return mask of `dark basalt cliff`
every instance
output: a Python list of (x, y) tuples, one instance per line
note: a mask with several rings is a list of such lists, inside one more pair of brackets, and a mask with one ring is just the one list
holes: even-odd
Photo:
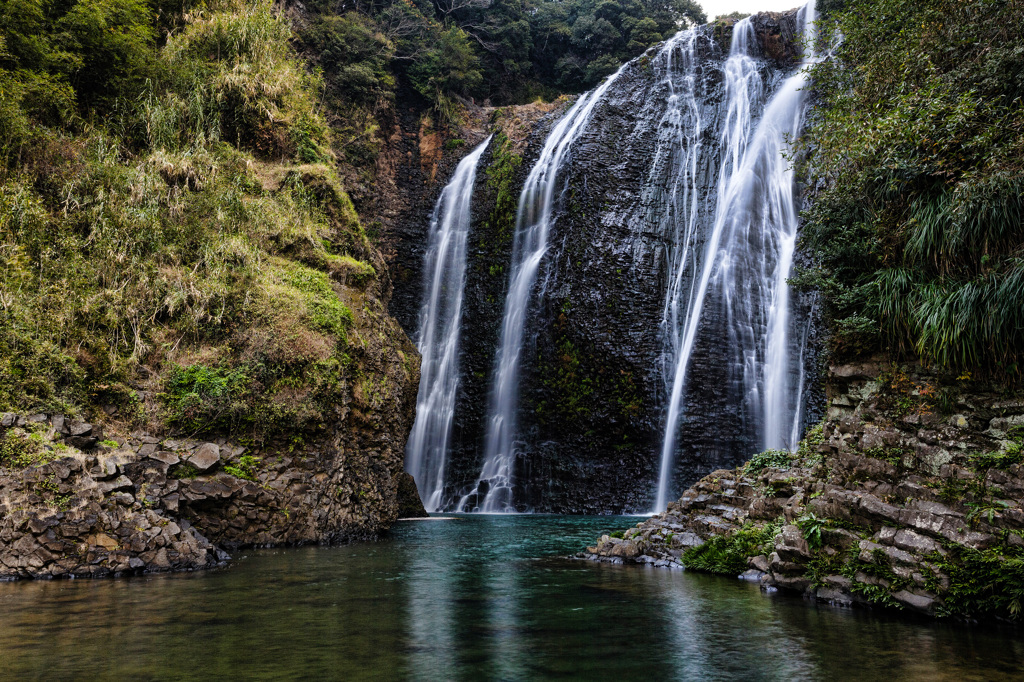
[[(672, 235), (659, 227), (658, 200), (667, 190), (671, 168), (650, 168), (669, 91), (652, 64), (658, 48), (629, 64), (597, 107), (581, 138), (572, 146), (562, 172), (565, 190), (558, 206), (522, 353), (515, 503), (522, 510), (580, 513), (638, 511), (649, 509), (658, 471), (658, 456), (665, 423), (666, 368), (660, 365), (666, 334), (661, 324)], [(519, 190), (550, 128), (564, 110), (560, 108), (533, 124), (518, 129), (511, 143), (498, 137), (484, 157), (473, 198), (474, 215), (463, 318), (461, 384), (447, 474), (447, 497), (456, 499), (473, 485), (481, 465), (488, 396), (505, 297)], [(734, 405), (730, 387), (718, 380), (727, 361), (724, 321), (712, 314), (701, 329), (702, 342), (692, 361), (694, 380), (679, 441), (674, 480), (684, 486), (716, 468), (735, 465), (760, 448)], [(768, 92), (796, 67), (796, 13), (757, 15), (754, 21), (760, 51), (761, 77)], [(701, 120), (721, 120), (724, 92), (722, 70), (732, 30), (727, 22), (701, 28), (698, 43)], [(397, 278), (392, 310), (412, 335), (421, 284), (419, 269), (410, 277)], [(397, 253), (422, 253), (429, 217), (427, 208), (420, 217), (409, 216), (394, 232)], [(701, 200), (713, 196), (718, 175), (717, 155), (709, 152), (700, 156)], [(720, 132), (713, 123), (704, 129), (701, 145), (717, 150)], [(715, 218), (704, 200), (700, 220), (705, 224)]]

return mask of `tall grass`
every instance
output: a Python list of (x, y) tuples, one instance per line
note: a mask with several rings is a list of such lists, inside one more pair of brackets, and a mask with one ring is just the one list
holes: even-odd
[(271, 438), (323, 422), (324, 410), (340, 401), (349, 365), (344, 360), (354, 314), (338, 299), (346, 280), (332, 279), (343, 256), (373, 277), (377, 270), (356, 260), (375, 257), (331, 162), (329, 133), (318, 103), (319, 77), (307, 71), (290, 46), (291, 28), (266, 0), (249, 3), (216, 3), (190, 16), (154, 57), (160, 67), (144, 88), (117, 105), (122, 119), (109, 125), (41, 128), (25, 141), (21, 159), (9, 164), (0, 186), (0, 410), (86, 412), (102, 403), (124, 401), (138, 388), (159, 392), (178, 369), (196, 366), (245, 377), (245, 399), (232, 408), (248, 415), (216, 425), (248, 429), (247, 437)]
[(1024, 377), (1024, 273), (1024, 102), (1019, 95), (1024, 84), (1024, 36), (1008, 27), (1024, 23), (1024, 5), (999, 0), (914, 2), (910, 0), (846, 0), (822, 25), (823, 30), (838, 30), (844, 37), (833, 58), (813, 67), (820, 102), (806, 140), (815, 187), (812, 207), (806, 213), (805, 242), (817, 252), (822, 268), (803, 279), (821, 286), (835, 333), (837, 350), (887, 350), (896, 355), (913, 356), (954, 371), (980, 372), (1017, 382)]

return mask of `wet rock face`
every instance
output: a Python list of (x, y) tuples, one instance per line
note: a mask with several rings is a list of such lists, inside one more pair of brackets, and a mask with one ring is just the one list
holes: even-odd
[(411, 474), (403, 472), (396, 478), (398, 502), (398, 516), (400, 519), (411, 518), (423, 518), (428, 516), (420, 497), (416, 485), (415, 480)]
[[(542, 278), (544, 293), (527, 334), (532, 343), (523, 353), (535, 362), (524, 363), (521, 417), (522, 451), (517, 472), (517, 499), (524, 508), (564, 512), (645, 511), (650, 507), (656, 485), (672, 366), (663, 366), (667, 331), (662, 323), (673, 235), (659, 224), (666, 219), (664, 202), (676, 171), (670, 163), (652, 169), (652, 158), (670, 93), (654, 69), (653, 52), (631, 64), (610, 89), (572, 152), (565, 176), (567, 189), (550, 237), (551, 253)], [(673, 477), (680, 489), (712, 470), (738, 463), (760, 449), (753, 416), (742, 409), (743, 393), (727, 325), (727, 302), (710, 291), (692, 359)], [(722, 67), (728, 52), (709, 26), (697, 37), (697, 95), (703, 152), (698, 158), (698, 233), (708, 235), (713, 222), (724, 99)], [(768, 40), (768, 34), (791, 40), (795, 30), (794, 13), (761, 19), (758, 40)], [(793, 66), (780, 70), (774, 57), (762, 54), (761, 75), (766, 93), (771, 93)], [(793, 308), (805, 316), (810, 302), (798, 297)], [(692, 268), (684, 278), (699, 276), (699, 268)], [(703, 249), (705, 236), (696, 241), (696, 250)]]
[[(819, 432), (809, 437), (789, 464), (756, 470), (746, 467), (716, 471), (699, 481), (665, 512), (626, 531), (621, 538), (603, 537), (580, 558), (681, 567), (688, 562), (686, 552), (717, 536), (731, 537), (742, 528), (771, 528), (773, 535), (755, 556), (744, 557), (750, 570), (741, 577), (758, 580), (765, 586), (803, 593), (831, 603), (885, 606), (934, 615), (968, 617), (1015, 617), (1010, 604), (1018, 578), (990, 570), (1024, 553), (1024, 466), (1019, 455), (1024, 444), (1024, 399), (988, 387), (940, 378), (927, 370), (871, 362), (831, 368), (828, 415)], [(977, 600), (969, 596), (981, 584)]]
[[(655, 71), (652, 52), (629, 65), (596, 108), (583, 136), (571, 149), (563, 174), (566, 189), (556, 215), (522, 351), (515, 503), (522, 510), (578, 513), (644, 511), (653, 503), (665, 417), (666, 376), (672, 371), (661, 364), (667, 338), (662, 322), (672, 235), (659, 226), (657, 199), (669, 190), (673, 168), (651, 169), (652, 157), (670, 93)], [(453, 501), (471, 489), (481, 469), (490, 385), (508, 283), (516, 207), (498, 207), (502, 196), (517, 196), (548, 131), (562, 109), (541, 117), (528, 117), (515, 136), (514, 154), (522, 160), (514, 171), (512, 189), (498, 187), (504, 154), (493, 145), (484, 156), (475, 191), (463, 314), (460, 388), (446, 473), (446, 496)], [(737, 409), (738, 380), (728, 375), (729, 351), (723, 301), (710, 299), (699, 346), (691, 361), (693, 379), (679, 440), (674, 479), (680, 487), (719, 467), (734, 465), (759, 448), (749, 416)], [(415, 331), (430, 205), (419, 199), (419, 212), (395, 221), (393, 256), (412, 277), (397, 276), (391, 309), (411, 335)], [(722, 72), (731, 30), (724, 24), (720, 31), (708, 26), (698, 38), (700, 117), (704, 122), (701, 144), (709, 150), (718, 150), (724, 95)], [(770, 93), (794, 66), (796, 18), (794, 13), (759, 15), (755, 25), (761, 50), (761, 76)], [(715, 152), (700, 155), (701, 230), (709, 227), (719, 168)], [(427, 193), (412, 161), (408, 173), (420, 183), (418, 191), (434, 200), (444, 181)], [(799, 299), (794, 306), (806, 310), (809, 302)]]

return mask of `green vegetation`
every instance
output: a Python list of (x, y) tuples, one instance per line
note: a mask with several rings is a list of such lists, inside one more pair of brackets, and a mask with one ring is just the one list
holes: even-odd
[(736, 576), (747, 570), (747, 558), (763, 554), (769, 554), (772, 550), (773, 541), (782, 526), (780, 522), (758, 526), (749, 523), (729, 535), (714, 535), (702, 545), (688, 549), (682, 556), (682, 562), (688, 570)]
[(35, 0), (6, 0), (0, 5), (0, 296), (0, 409), (80, 414), (100, 405), (115, 404), (126, 421), (145, 417), (135, 390), (142, 383), (162, 397), (166, 422), (185, 431), (226, 431), (244, 439), (266, 439), (320, 426), (326, 408), (343, 400), (346, 350), (355, 317), (340, 297), (344, 286), (367, 287), (376, 277), (371, 248), (335, 168), (334, 139), (321, 100), (325, 81), (295, 54), (290, 23), (265, 0), (218, 0), (208, 3), (75, 0), (50, 6)]
[(239, 458), (237, 465), (228, 465), (224, 466), (224, 471), (229, 474), (238, 478), (250, 481), (256, 481), (259, 468), (262, 462), (259, 458), (249, 455), (244, 455)]
[(991, 468), (1006, 469), (1013, 465), (1024, 462), (1024, 427), (1015, 427), (1008, 432), (1009, 439), (1000, 450), (973, 454), (970, 459), (973, 466), (981, 472)]
[(1024, 180), (1024, 37), (1017, 28), (1024, 23), (1024, 5), (1000, 0), (915, 2), (908, 0), (851, 0), (829, 4), (824, 29), (841, 32), (844, 39), (834, 58), (812, 68), (821, 106), (814, 113), (806, 144), (815, 177), (824, 184), (806, 215), (805, 240), (819, 255), (821, 266), (798, 278), (823, 290), (834, 333), (833, 350), (842, 356), (881, 349), (917, 357), (953, 372), (978, 371), (1003, 379), (1019, 380), (1024, 370)]
[(194, 465), (187, 462), (182, 462), (170, 469), (169, 474), (170, 478), (179, 480), (186, 479), (192, 479), (199, 475), (199, 469)]
[(744, 467), (744, 473), (747, 475), (754, 475), (769, 467), (784, 470), (788, 469), (793, 459), (793, 455), (787, 451), (770, 449), (766, 451), (756, 454), (748, 461)]
[(167, 411), (167, 420), (171, 424), (180, 426), (190, 431), (214, 430), (223, 422), (242, 411), (241, 400), (248, 390), (249, 379), (242, 369), (231, 370), (194, 365), (183, 368), (177, 368), (172, 371), (166, 385), (166, 392), (162, 395)]
[(495, 233), (497, 237), (496, 247), (505, 247), (510, 245), (514, 233), (518, 200), (518, 193), (514, 183), (516, 170), (522, 162), (522, 157), (514, 152), (513, 144), (504, 133), (498, 132), (491, 146), (491, 161), (485, 170), (488, 187), (495, 193), (494, 206), (485, 223), (485, 227)]
[(16, 428), (6, 430), (0, 438), (0, 466), (20, 469), (46, 463), (60, 457), (59, 451), (47, 448), (44, 444), (44, 440), (40, 432)]
[(813, 512), (809, 512), (801, 517), (795, 522), (797, 526), (801, 531), (804, 538), (807, 542), (810, 549), (815, 550), (821, 547), (822, 543), (822, 529), (827, 528), (830, 520), (817, 517)]
[(949, 617), (976, 617), (980, 615), (992, 615), (1015, 621), (1020, 619), (1024, 602), (1024, 553), (1017, 549), (997, 550), (975, 550), (956, 545), (949, 545), (946, 557), (936, 554), (932, 558), (940, 570), (949, 576), (950, 584), (943, 596), (943, 603), (937, 610), (938, 615)]
[(312, 54), (317, 54), (336, 96), (372, 108), (394, 95), (394, 83), (406, 80), (415, 90), (443, 110), (454, 97), (490, 98), (497, 103), (527, 102), (539, 95), (553, 97), (562, 92), (578, 92), (589, 88), (623, 62), (675, 33), (682, 24), (706, 20), (698, 4), (689, 0), (654, 2), (647, 0), (543, 0), (529, 4), (511, 0), (480, 0), (409, 2), (354, 3), (346, 14), (337, 15), (337, 6), (325, 0), (309, 2), (315, 16), (302, 37)]

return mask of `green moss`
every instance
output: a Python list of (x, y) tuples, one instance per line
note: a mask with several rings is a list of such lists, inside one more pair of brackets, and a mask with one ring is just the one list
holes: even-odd
[(282, 275), (285, 282), (304, 294), (306, 308), (307, 320), (314, 329), (330, 334), (343, 343), (347, 332), (353, 322), (352, 312), (338, 297), (331, 285), (326, 273), (297, 264), (290, 264)]
[(364, 290), (376, 277), (376, 272), (372, 265), (347, 255), (338, 256), (328, 255), (326, 259), (330, 270), (338, 273), (340, 280), (347, 284)]
[(160, 396), (167, 410), (166, 420), (169, 424), (181, 427), (189, 431), (212, 431), (228, 426), (239, 410), (249, 390), (250, 379), (243, 369), (231, 369), (193, 365), (188, 367), (179, 367), (172, 370), (164, 391)]
[(237, 465), (228, 465), (223, 468), (225, 472), (235, 477), (250, 481), (256, 481), (259, 468), (263, 462), (259, 458), (249, 455), (244, 455), (239, 458)]
[(58, 450), (47, 447), (40, 432), (18, 428), (13, 428), (5, 431), (0, 438), (0, 466), (22, 469), (28, 467), (44, 464), (59, 458), (61, 454)]
[(178, 480), (195, 478), (200, 473), (197, 467), (190, 463), (181, 463), (171, 468), (168, 474), (170, 478)]
[(518, 203), (518, 189), (515, 183), (515, 176), (518, 168), (522, 161), (522, 157), (513, 151), (513, 144), (504, 133), (498, 133), (491, 145), (491, 163), (486, 167), (487, 185), (495, 194), (494, 207), (484, 223), (496, 237), (494, 242), (488, 245), (493, 256), (497, 257), (509, 247), (514, 233)]
[(902, 447), (894, 447), (877, 446), (865, 449), (861, 452), (866, 456), (884, 461), (894, 466), (899, 467), (903, 465), (905, 456), (913, 453)]

